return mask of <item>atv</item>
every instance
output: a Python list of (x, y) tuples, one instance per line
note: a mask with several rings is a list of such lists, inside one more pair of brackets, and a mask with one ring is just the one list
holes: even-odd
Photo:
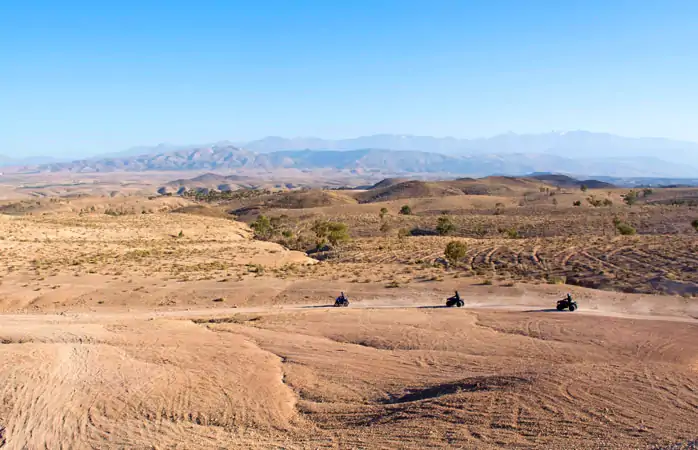
[(446, 302), (446, 306), (448, 307), (452, 307), (454, 306), (459, 307), (463, 307), (464, 306), (464, 302), (458, 295), (454, 295), (456, 296), (449, 297)]
[(334, 305), (336, 307), (348, 307), (349, 305), (349, 301), (347, 297), (342, 293), (339, 297), (336, 298)]
[(568, 308), (570, 312), (574, 311), (579, 308), (578, 307), (577, 303), (569, 297), (566, 298), (558, 301), (556, 307), (558, 311), (562, 311)]

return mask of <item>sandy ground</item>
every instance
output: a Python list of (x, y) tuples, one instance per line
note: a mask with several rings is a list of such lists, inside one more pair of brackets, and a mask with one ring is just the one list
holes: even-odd
[[(646, 448), (694, 438), (698, 414), (698, 320), (676, 308), (663, 306), (659, 296), (653, 309), (646, 299), (607, 293), (594, 301), (588, 299), (576, 313), (552, 312), (540, 287), (529, 287), (525, 297), (463, 291), (466, 308), (444, 308), (435, 298), (426, 303), (411, 290), (402, 290), (380, 298), (365, 293), (348, 308), (330, 308), (323, 303), (269, 304), (269, 300), (239, 308), (120, 311), (116, 309), (50, 314), (7, 314), (0, 316), (1, 392), (0, 423), (6, 448), (424, 448)], [(275, 299), (310, 291), (314, 285), (306, 280), (278, 290)], [(644, 312), (632, 308), (637, 302), (648, 306)], [(316, 284), (320, 296), (328, 288)], [(663, 313), (652, 317), (650, 309)]]
[[(249, 229), (228, 220), (172, 214), (107, 217), (103, 214), (78, 218), (60, 215), (4, 218), (0, 222), (0, 447), (10, 449), (282, 448), (291, 449), (344, 448), (493, 448), (594, 449), (659, 448), (698, 438), (698, 303), (694, 298), (616, 293), (554, 285), (478, 285), (477, 280), (456, 278), (386, 286), (401, 267), (376, 264), (368, 282), (352, 282), (355, 275), (341, 265), (310, 262), (305, 256), (269, 243), (251, 242)], [(554, 304), (570, 288), (581, 306), (575, 313), (554, 311)], [(466, 308), (444, 308), (444, 299), (457, 288), (466, 302)], [(329, 306), (340, 289), (353, 301), (349, 309)]]

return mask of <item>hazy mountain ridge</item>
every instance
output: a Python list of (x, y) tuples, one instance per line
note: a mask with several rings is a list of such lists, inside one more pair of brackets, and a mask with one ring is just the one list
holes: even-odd
[(384, 149), (431, 152), (453, 155), (503, 154), (514, 153), (537, 153), (554, 154), (558, 156), (591, 158), (602, 157), (656, 157), (660, 154), (663, 160), (682, 163), (698, 164), (698, 143), (673, 140), (662, 138), (630, 138), (604, 133), (596, 133), (585, 131), (573, 131), (536, 134), (522, 134), (508, 133), (482, 139), (461, 139), (450, 137), (438, 138), (429, 136), (397, 135), (384, 134), (347, 139), (333, 140), (314, 138), (292, 138), (270, 137), (249, 142), (242, 147), (260, 153), (302, 149), (315, 150), (353, 150), (363, 148), (380, 148)]
[[(535, 172), (565, 173), (582, 176), (694, 178), (698, 172), (686, 158), (679, 163), (640, 154), (628, 156), (624, 154), (633, 151), (648, 153), (650, 148), (664, 156), (658, 147), (679, 149), (673, 153), (666, 151), (668, 156), (691, 151), (691, 145), (696, 147), (694, 158), (698, 153), (698, 144), (660, 139), (632, 139), (597, 133), (574, 132), (539, 135), (502, 135), (483, 140), (389, 135), (378, 135), (347, 140), (329, 141), (315, 138), (289, 139), (271, 137), (249, 143), (244, 149), (225, 141), (213, 145), (182, 147), (163, 143), (149, 151), (149, 147), (135, 147), (116, 157), (99, 157), (68, 162), (54, 162), (42, 164), (23, 163), (30, 170), (84, 172), (195, 170), (226, 171), (248, 169), (264, 170), (289, 169), (309, 170), (320, 169), (379, 172), (392, 175), (421, 173), (484, 176), (495, 174), (506, 175), (522, 175)], [(592, 147), (601, 142), (607, 147), (615, 144), (614, 150), (581, 150), (583, 146)], [(379, 147), (342, 148), (371, 143), (383, 145)], [(285, 149), (297, 146), (314, 147), (327, 146), (322, 149)], [(466, 144), (472, 148), (459, 151)], [(575, 158), (562, 153), (578, 154)], [(418, 150), (405, 148), (421, 146)], [(443, 152), (430, 150), (439, 147)]]

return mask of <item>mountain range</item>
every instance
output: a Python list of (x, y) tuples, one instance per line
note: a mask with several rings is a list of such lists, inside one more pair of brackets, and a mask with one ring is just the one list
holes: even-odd
[(154, 147), (137, 147), (115, 154), (87, 159), (39, 164), (25, 161), (25, 169), (42, 171), (97, 172), (167, 170), (213, 170), (224, 171), (248, 169), (267, 170), (290, 168), (303, 170), (324, 169), (377, 172), (391, 174), (426, 173), (477, 176), (498, 175), (521, 175), (534, 172), (549, 172), (588, 176), (633, 177), (695, 177), (698, 172), (692, 165), (698, 165), (698, 144), (687, 142), (650, 138), (626, 138), (607, 134), (580, 131), (564, 133), (549, 133), (537, 135), (517, 135), (512, 133), (485, 139), (472, 140), (401, 135), (379, 135), (340, 140), (327, 140), (316, 138), (288, 138), (270, 137), (237, 145), (224, 141), (215, 144), (184, 146), (164, 144)]
[(625, 158), (661, 156), (665, 161), (698, 165), (698, 143), (673, 140), (661, 138), (630, 138), (604, 133), (594, 133), (586, 131), (572, 131), (537, 134), (523, 134), (507, 133), (488, 138), (476, 139), (439, 138), (426, 136), (380, 134), (349, 139), (329, 140), (314, 138), (292, 138), (270, 137), (245, 143), (241, 147), (260, 153), (302, 149), (315, 150), (350, 150), (370, 148), (397, 150), (412, 150), (462, 156), (470, 155), (521, 153), (540, 153), (573, 158), (601, 158), (612, 157)]

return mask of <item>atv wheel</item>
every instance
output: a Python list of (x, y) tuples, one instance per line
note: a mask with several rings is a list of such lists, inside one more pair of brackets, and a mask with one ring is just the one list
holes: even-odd
[(576, 307), (574, 304), (570, 304), (569, 307), (569, 311), (571, 312), (575, 311)]
[(559, 304), (557, 306), (557, 310), (559, 311), (563, 311), (565, 309), (564, 306), (563, 306)]
[(458, 307), (462, 307), (464, 306), (464, 302), (461, 300), (459, 300), (456, 305)]

